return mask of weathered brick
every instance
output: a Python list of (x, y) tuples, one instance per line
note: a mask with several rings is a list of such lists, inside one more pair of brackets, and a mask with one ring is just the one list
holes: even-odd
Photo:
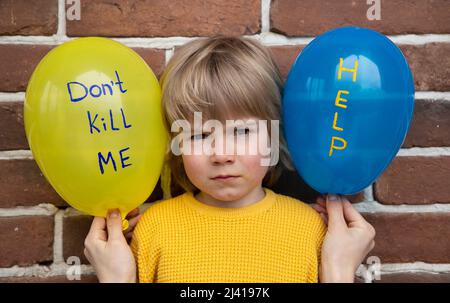
[[(78, 256), (83, 264), (88, 264), (88, 262), (84, 255), (84, 241), (89, 230), (92, 222), (92, 216), (82, 215), (75, 216), (70, 216), (64, 217), (63, 226), (63, 257), (65, 261), (71, 256)], [(145, 203), (150, 203), (162, 199), (162, 193), (160, 185), (160, 181), (158, 181), (157, 185), (152, 193)]]
[(450, 146), (450, 102), (439, 100), (415, 100), (414, 113), (408, 134), (403, 145), (404, 148), (417, 147), (431, 147)]
[(381, 274), (380, 280), (375, 280), (372, 282), (379, 283), (450, 283), (450, 273), (439, 273), (417, 272), (403, 272), (401, 273), (397, 273)]
[(49, 35), (56, 34), (57, 30), (58, 16), (57, 17), (58, 7), (58, 2), (54, 0), (29, 1), (25, 0), (2, 0), (0, 3), (0, 35)]
[(58, 206), (67, 206), (63, 199), (56, 193), (49, 183), (48, 183), (34, 160), (0, 160), (0, 208), (7, 208), (19, 206), (31, 206), (43, 203), (51, 203)]
[(346, 195), (345, 198), (347, 198), (350, 202), (355, 203), (363, 202), (364, 200), (364, 193), (362, 190), (361, 192), (351, 195)]
[(28, 81), (32, 74), (32, 73), (39, 62), (52, 47), (48, 45), (26, 45), (4, 44), (0, 46), (0, 91), (9, 92), (25, 91)]
[(304, 46), (295, 46), (274, 46), (270, 47), (271, 53), (272, 51), (272, 56), (280, 71), (284, 79), (286, 79), (293, 63), (295, 62), (295, 60), (300, 53)]
[[(61, 198), (47, 181), (34, 160), (21, 159), (23, 160), (0, 160), (0, 208), (10, 208), (18, 206), (32, 206), (44, 203), (50, 203), (60, 207), (68, 207), (67, 203)], [(146, 202), (151, 202), (162, 198), (162, 194), (159, 179), (154, 190)]]
[(28, 143), (26, 137), (24, 128), (23, 115), (23, 102), (2, 102), (0, 105), (0, 150), (14, 150), (29, 149)]
[(9, 267), (15, 265), (24, 266), (31, 265), (35, 263), (47, 263), (53, 260), (54, 216), (19, 216), (17, 217), (0, 217), (0, 267)]
[(324, 1), (308, 0), (299, 1), (291, 0), (272, 0), (271, 5), (271, 30), (289, 36), (314, 36), (334, 28), (342, 26), (357, 26), (369, 28), (379, 31), (385, 34), (417, 34), (434, 33), (439, 34), (450, 33), (450, 25), (449, 21), (450, 2), (445, 0), (397, 0), (381, 1), (381, 20), (368, 21), (367, 12), (370, 6), (364, 1), (343, 0), (337, 1), (328, 0)]
[[(431, 43), (423, 45), (399, 45), (406, 58), (413, 74), (416, 91), (446, 91), (450, 90), (450, 56), (446, 55), (450, 52), (450, 43)], [(274, 46), (269, 49), (271, 49), (274, 59), (279, 67), (283, 77), (287, 78), (289, 72), (292, 65), (304, 46)]]
[(79, 280), (68, 280), (66, 276), (54, 276), (42, 277), (34, 276), (28, 277), (24, 276), (20, 277), (0, 277), (0, 283), (98, 283), (98, 278), (94, 275), (81, 275)]
[(137, 37), (141, 36), (150, 37), (185, 36), (210, 36), (219, 34), (228, 35), (244, 35), (255, 34), (260, 31), (260, 0), (232, 0), (224, 2), (219, 0), (207, 1), (196, 0), (190, 1), (175, 0), (169, 2), (161, 0), (146, 0), (142, 1), (132, 0), (126, 1), (108, 0), (106, 1), (81, 1), (81, 20), (67, 21), (67, 35), (72, 36), (128, 36)]
[(400, 48), (405, 56), (412, 71), (414, 77), (415, 89), (418, 91), (450, 91), (450, 56), (448, 55), (450, 52), (450, 43), (428, 43), (430, 44), (418, 45), (401, 45)]
[(376, 231), (375, 243), (375, 247), (368, 255), (380, 257), (381, 263), (402, 263), (419, 261), (433, 263), (450, 263), (450, 242), (448, 241), (450, 234), (450, 212), (437, 213), (363, 213), (363, 215), (374, 227)]
[(144, 48), (133, 48), (146, 62), (151, 68), (155, 74), (158, 78), (161, 76), (165, 66), (165, 51), (163, 50)]
[(446, 203), (450, 202), (450, 156), (435, 156), (431, 157), (417, 156), (401, 156), (395, 158), (387, 169), (378, 179), (375, 184), (374, 189), (375, 199), (381, 203), (386, 204), (419, 204)]
[(69, 257), (74, 256), (79, 257), (83, 264), (89, 264), (89, 263), (84, 255), (84, 241), (89, 230), (92, 222), (92, 217), (90, 216), (78, 215), (80, 216), (73, 216), (65, 217), (63, 221), (63, 257), (66, 262)]
[[(54, 46), (42, 45), (5, 44), (0, 46), (0, 91), (9, 92), (25, 91), (29, 80), (35, 68), (40, 61)], [(133, 48), (146, 62), (152, 69), (157, 76), (161, 74), (165, 65), (165, 54), (164, 50), (144, 48)]]

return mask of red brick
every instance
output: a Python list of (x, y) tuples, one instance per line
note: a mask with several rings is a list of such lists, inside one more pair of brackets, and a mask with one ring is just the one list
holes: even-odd
[[(50, 203), (60, 207), (68, 207), (67, 203), (61, 198), (47, 181), (34, 160), (21, 159), (23, 160), (0, 160), (0, 208), (10, 208), (18, 206), (32, 206), (44, 203)], [(154, 190), (146, 202), (150, 202), (161, 199), (162, 193), (159, 180)]]
[(98, 278), (94, 275), (81, 275), (79, 280), (68, 280), (66, 276), (60, 276), (38, 277), (34, 276), (30, 277), (0, 277), (0, 283), (98, 283)]
[(47, 45), (17, 45), (5, 44), (0, 46), (0, 91), (9, 92), (25, 91), (29, 79), (32, 73), (39, 62), (52, 47)]
[(29, 148), (25, 133), (23, 119), (23, 102), (2, 102), (0, 105), (0, 150), (12, 150), (29, 149)]
[(82, 264), (89, 264), (89, 263), (84, 255), (84, 241), (89, 230), (92, 222), (92, 217), (90, 216), (78, 215), (80, 216), (75, 216), (65, 217), (63, 223), (63, 257), (65, 261), (70, 257), (73, 256), (79, 257)]
[[(63, 257), (65, 261), (71, 256), (78, 256), (83, 264), (90, 264), (87, 260), (84, 255), (84, 241), (89, 230), (92, 222), (92, 217), (84, 215), (80, 215), (76, 216), (69, 216), (64, 218), (63, 225)], [(146, 203), (153, 202), (162, 199), (162, 193), (159, 181), (150, 197), (146, 201)]]
[(379, 283), (450, 283), (450, 273), (438, 273), (416, 272), (405, 272), (403, 273), (399, 273), (381, 274), (380, 280), (375, 280), (372, 282)]
[(308, 0), (297, 1), (293, 0), (272, 0), (271, 5), (271, 30), (289, 36), (314, 36), (336, 27), (352, 25), (370, 28), (386, 34), (415, 34), (434, 33), (439, 34), (450, 33), (450, 24), (449, 20), (450, 2), (445, 0), (397, 0), (381, 1), (381, 20), (371, 21), (367, 19), (367, 10), (373, 5), (368, 5), (365, 1), (343, 0), (338, 1), (328, 0), (324, 1)]
[(0, 217), (0, 267), (10, 267), (14, 265), (24, 266), (31, 265), (35, 263), (47, 263), (53, 260), (54, 216), (19, 216), (17, 217)]
[(206, 1), (197, 0), (189, 1), (176, 0), (168, 2), (161, 0), (146, 0), (142, 1), (132, 0), (126, 1), (108, 0), (103, 2), (93, 1), (82, 1), (81, 8), (81, 20), (67, 21), (67, 35), (72, 36), (129, 36), (136, 37), (201, 36), (210, 36), (219, 34), (228, 35), (248, 35), (260, 32), (260, 0), (238, 0), (222, 1), (218, 0)]
[(133, 48), (146, 62), (151, 68), (155, 74), (158, 78), (161, 76), (165, 66), (165, 51), (163, 50), (152, 49), (146, 48)]
[[(0, 45), (0, 91), (8, 92), (25, 91), (29, 80), (35, 68), (40, 61), (54, 46), (44, 45), (16, 45), (6, 44), (4, 45)], [(161, 74), (165, 65), (165, 52), (161, 50), (145, 48), (133, 48), (136, 52), (140, 54), (149, 66), (150, 66), (157, 76)]]
[(414, 113), (412, 122), (403, 146), (407, 148), (414, 147), (431, 147), (450, 146), (450, 102), (438, 100), (415, 100)]
[(58, 7), (58, 1), (52, 0), (29, 1), (27, 0), (2, 0), (0, 3), (0, 35), (49, 35), (56, 34), (57, 30), (58, 16), (57, 17)]
[(355, 203), (363, 202), (364, 200), (364, 192), (362, 191), (360, 192), (352, 195), (348, 195), (344, 197), (350, 201), (350, 202)]
[(368, 255), (380, 257), (381, 263), (406, 263), (419, 261), (431, 263), (450, 263), (450, 243), (448, 239), (450, 235), (450, 213), (446, 212), (442, 213), (363, 213), (364, 217), (373, 225), (376, 231), (375, 243), (375, 247)]
[(450, 91), (450, 56), (448, 55), (450, 52), (450, 43), (430, 43), (423, 45), (404, 45), (400, 47), (408, 62), (414, 76), (415, 88), (418, 91)]
[(381, 203), (386, 204), (420, 204), (443, 203), (450, 203), (450, 156), (444, 156), (426, 157), (420, 156), (403, 156), (395, 158), (387, 169), (377, 180), (374, 187), (375, 199)]
[[(428, 44), (415, 46), (409, 45), (401, 45), (400, 47), (408, 61), (414, 77), (416, 91), (446, 91), (450, 90), (450, 56), (446, 55), (450, 52), (450, 43), (432, 43)], [(284, 78), (287, 78), (290, 68), (304, 46), (275, 46), (270, 48), (274, 58)]]
[(55, 192), (49, 183), (48, 183), (34, 160), (27, 160), (0, 160), (0, 208), (7, 208), (19, 206), (31, 206), (43, 203), (51, 203), (60, 206), (67, 206), (63, 199)]
[(295, 62), (295, 60), (300, 53), (304, 46), (274, 46), (270, 48), (273, 57), (284, 79), (286, 79), (293, 63)]

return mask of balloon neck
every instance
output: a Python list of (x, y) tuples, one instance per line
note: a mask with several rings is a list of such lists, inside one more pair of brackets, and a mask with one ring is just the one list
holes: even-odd
[(128, 229), (129, 225), (129, 223), (127, 219), (123, 219), (122, 222), (122, 230), (124, 230)]

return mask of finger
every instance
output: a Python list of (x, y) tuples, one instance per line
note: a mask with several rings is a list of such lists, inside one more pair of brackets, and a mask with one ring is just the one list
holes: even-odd
[(126, 219), (128, 220), (139, 215), (140, 211), (139, 208), (136, 208), (134, 209), (127, 214)]
[(348, 224), (356, 225), (360, 226), (361, 225), (367, 224), (367, 222), (364, 218), (353, 206), (349, 201), (345, 199), (343, 203), (343, 209), (344, 217)]
[(322, 200), (324, 201), (320, 201), (317, 203), (325, 208), (326, 208), (326, 199)]
[(142, 215), (139, 215), (133, 218), (128, 221), (129, 225), (129, 226), (123, 233), (125, 234), (133, 231), (140, 219)]
[(326, 208), (328, 216), (328, 224), (330, 228), (340, 228), (347, 227), (347, 225), (344, 218), (343, 211), (343, 206), (339, 196), (335, 195), (328, 195), (327, 198)]
[(311, 204), (311, 207), (315, 209), (316, 211), (320, 213), (325, 213), (326, 215), (326, 208), (325, 208), (322, 206), (318, 204)]
[(321, 205), (325, 205), (326, 201), (326, 197), (325, 197), (321, 195), (322, 196), (318, 196), (316, 200), (316, 204), (317, 203)]
[(90, 238), (96, 240), (106, 241), (107, 239), (107, 235), (105, 230), (106, 226), (106, 222), (104, 218), (100, 217), (94, 217), (93, 221), (92, 222), (91, 227), (88, 233), (87, 238)]
[(130, 220), (129, 221), (129, 225), (131, 230), (135, 230), (134, 229), (139, 221), (141, 219), (142, 215), (139, 215), (135, 217)]
[(122, 219), (120, 215), (120, 213), (117, 209), (109, 212), (106, 220), (108, 235), (108, 241), (111, 240), (118, 240), (123, 239), (122, 228)]

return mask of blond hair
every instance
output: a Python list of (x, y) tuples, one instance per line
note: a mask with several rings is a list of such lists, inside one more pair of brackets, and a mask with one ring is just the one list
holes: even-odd
[[(283, 167), (293, 170), (282, 131), (281, 122), (281, 94), (283, 82), (279, 71), (267, 48), (254, 39), (239, 37), (214, 37), (203, 39), (197, 39), (182, 46), (175, 51), (161, 78), (162, 96), (162, 102), (165, 126), (171, 140), (177, 135), (171, 132), (172, 123), (180, 119), (192, 122), (193, 112), (201, 112), (203, 118), (224, 121), (228, 117), (238, 118), (248, 116), (256, 117), (266, 121), (280, 120), (279, 149), (280, 160), (276, 166), (270, 167), (263, 181), (264, 186), (271, 186), (278, 178)], [(176, 156), (168, 149), (167, 159), (172, 178), (186, 191), (196, 191), (197, 189), (189, 180), (184, 169), (181, 156)], [(270, 122), (268, 126), (270, 134)]]

